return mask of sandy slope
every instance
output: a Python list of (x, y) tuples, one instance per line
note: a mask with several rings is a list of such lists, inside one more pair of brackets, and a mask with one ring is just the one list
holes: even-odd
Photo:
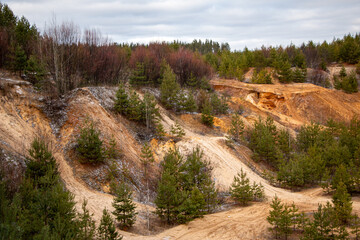
[[(0, 132), (1, 146), (22, 154), (39, 130), (54, 142), (54, 154), (59, 164), (61, 176), (67, 187), (75, 196), (79, 208), (83, 199), (88, 199), (88, 207), (93, 214), (96, 220), (100, 219), (104, 207), (111, 209), (112, 196), (89, 189), (85, 183), (74, 175), (74, 171), (64, 157), (63, 149), (71, 139), (71, 135), (78, 128), (79, 120), (87, 114), (94, 116), (101, 122), (101, 130), (107, 134), (114, 134), (116, 139), (124, 145), (127, 158), (136, 166), (138, 165), (139, 147), (124, 124), (120, 122), (101, 105), (96, 97), (88, 89), (81, 90), (72, 96), (69, 102), (68, 120), (61, 129), (59, 139), (55, 138), (50, 127), (50, 121), (39, 108), (39, 96), (32, 92), (30, 87), (14, 85), (11, 95), (1, 96), (0, 117)], [(194, 127), (178, 119), (186, 131), (186, 136), (176, 144), (183, 153), (189, 153), (197, 144), (203, 149), (205, 156), (214, 168), (213, 173), (217, 186), (223, 190), (228, 189), (235, 175), (242, 168), (248, 175), (252, 181), (260, 182), (264, 185), (266, 194), (269, 200), (276, 194), (286, 202), (294, 202), (302, 209), (308, 211), (315, 210), (318, 203), (327, 201), (328, 197), (321, 196), (321, 190), (315, 189), (295, 193), (272, 186), (249, 168), (244, 162), (250, 161), (249, 151), (244, 149), (241, 154), (241, 159), (233, 155), (221, 142), (222, 136), (205, 136), (197, 133)], [(234, 208), (230, 210), (209, 215), (185, 225), (181, 225), (167, 230), (155, 236), (143, 236), (132, 233), (122, 232), (126, 239), (265, 239), (268, 235), (266, 218), (269, 210), (269, 201), (262, 203), (257, 203), (245, 208)], [(266, 90), (260, 86), (236, 86), (232, 88), (230, 82), (216, 82), (218, 91), (226, 90), (234, 94), (249, 94), (250, 89), (253, 92), (268, 92), (286, 95), (283, 99), (287, 99), (287, 94), (306, 94), (323, 90), (307, 85), (300, 85), (292, 87), (286, 87), (290, 93), (282, 93), (284, 89), (278, 86), (266, 86)], [(174, 122), (175, 116), (170, 117), (166, 111), (161, 109), (164, 125), (167, 130)], [(352, 95), (353, 104), (348, 116), (360, 111), (358, 95)], [(326, 93), (320, 96), (326, 100), (318, 104), (327, 105), (343, 94), (338, 93), (333, 97), (325, 97)], [(254, 101), (253, 105), (260, 113), (263, 109), (267, 114), (271, 109), (266, 108)], [(144, 223), (144, 219), (138, 218), (135, 228), (140, 228)], [(358, 200), (354, 200), (354, 209), (359, 212), (360, 208)], [(277, 112), (278, 104), (272, 114), (278, 116), (287, 112)], [(300, 122), (302, 113), (300, 113), (293, 118)], [(142, 211), (145, 207), (138, 203), (138, 209)]]

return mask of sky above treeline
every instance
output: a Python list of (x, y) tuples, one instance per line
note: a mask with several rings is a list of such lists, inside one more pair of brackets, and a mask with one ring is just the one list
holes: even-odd
[(72, 21), (82, 29), (89, 28), (97, 28), (104, 36), (108, 36), (112, 41), (120, 43), (147, 43), (153, 41), (169, 41), (178, 40), (190, 43), (193, 39), (210, 39), (220, 42), (228, 42), (233, 50), (243, 50), (245, 46), (251, 49), (267, 46), (288, 45), (292, 43), (296, 45), (312, 40), (316, 43), (326, 40), (331, 42), (333, 38), (340, 38), (349, 33), (354, 34), (360, 32), (360, 0), (354, 0), (254, 0), (164, 0), (149, 1), (144, 0), (24, 0), (10, 0), (1, 2), (9, 5), (16, 15), (25, 17), (42, 31), (50, 24), (55, 15), (57, 23), (65, 21)]

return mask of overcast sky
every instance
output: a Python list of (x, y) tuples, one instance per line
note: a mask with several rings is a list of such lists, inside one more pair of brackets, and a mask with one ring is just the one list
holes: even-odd
[(52, 16), (56, 16), (57, 22), (72, 21), (82, 28), (96, 28), (116, 42), (137, 42), (146, 43), (150, 41), (167, 41), (178, 40), (190, 42), (194, 39), (211, 39), (221, 42), (228, 42), (232, 49), (242, 50), (246, 46), (252, 49), (259, 48), (263, 45), (268, 46), (287, 45), (292, 42), (296, 45), (312, 40), (315, 42), (330, 41), (335, 37), (341, 37), (345, 34), (360, 32), (360, 0), (272, 0), (229, 0), (225, 1), (215, 0), (101, 0), (9, 0), (2, 3), (7, 3), (17, 16), (24, 15), (31, 23), (35, 23), (40, 30), (44, 29), (45, 24), (51, 22)]

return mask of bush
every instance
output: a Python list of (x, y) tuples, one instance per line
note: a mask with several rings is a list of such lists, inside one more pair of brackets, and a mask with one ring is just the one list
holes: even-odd
[(84, 126), (80, 131), (80, 136), (77, 140), (77, 150), (78, 152), (81, 156), (81, 162), (86, 163), (96, 163), (103, 162), (104, 158), (104, 156), (103, 141), (99, 138), (100, 133), (95, 127), (93, 122), (91, 121), (87, 121)]

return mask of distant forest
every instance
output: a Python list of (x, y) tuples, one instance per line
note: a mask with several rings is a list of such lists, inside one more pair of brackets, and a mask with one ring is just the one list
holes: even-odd
[[(62, 94), (77, 87), (89, 85), (116, 84), (121, 80), (129, 79), (134, 72), (142, 72), (146, 80), (144, 83), (159, 86), (164, 62), (168, 63), (176, 75), (179, 83), (183, 86), (195, 83), (200, 86), (204, 79), (210, 79), (215, 73), (222, 77), (243, 80), (244, 73), (251, 67), (255, 67), (258, 73), (266, 67), (272, 67), (277, 71), (280, 82), (305, 82), (306, 68), (311, 68), (326, 71), (327, 65), (334, 62), (341, 63), (358, 64), (360, 70), (360, 37), (359, 33), (346, 35), (341, 39), (335, 39), (331, 42), (315, 43), (310, 41), (299, 46), (291, 44), (287, 46), (265, 47), (253, 50), (231, 51), (228, 43), (220, 43), (210, 40), (195, 40), (191, 43), (185, 43), (179, 41), (143, 44), (135, 44), (115, 43), (102, 36), (98, 30), (92, 29), (81, 30), (77, 25), (71, 22), (65, 22), (58, 24), (53, 20), (41, 34), (35, 25), (31, 25), (25, 17), (16, 17), (8, 5), (0, 3), (0, 68), (15, 72), (41, 89)], [(54, 81), (48, 81), (49, 77)], [(265, 83), (269, 83), (266, 79)]]

